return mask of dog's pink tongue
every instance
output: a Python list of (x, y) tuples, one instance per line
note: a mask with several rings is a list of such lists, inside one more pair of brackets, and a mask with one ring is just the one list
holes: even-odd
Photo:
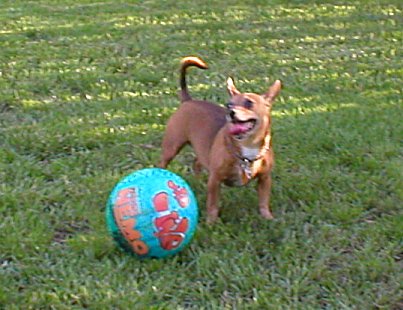
[(236, 135), (244, 133), (248, 130), (248, 128), (247, 124), (243, 124), (237, 123), (239, 124), (230, 124), (229, 129), (229, 133), (233, 135)]

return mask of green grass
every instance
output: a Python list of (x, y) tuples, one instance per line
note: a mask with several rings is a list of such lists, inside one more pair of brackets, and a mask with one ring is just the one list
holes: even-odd
[[(0, 308), (13, 309), (401, 309), (403, 305), (402, 288), (402, 146), (402, 5), (400, 1), (321, 1), (144, 1), (2, 0), (0, 7)], [(274, 79), (282, 79), (285, 87), (273, 111), (274, 146), (276, 154), (272, 206), (276, 219), (269, 223), (259, 218), (254, 187), (223, 189), (221, 222), (210, 227), (205, 224), (206, 174), (199, 179), (191, 174), (192, 152), (187, 148), (169, 167), (190, 183), (199, 201), (201, 217), (197, 232), (191, 245), (175, 257), (163, 260), (139, 261), (119, 251), (109, 236), (105, 227), (104, 210), (108, 194), (118, 180), (132, 171), (152, 166), (158, 161), (164, 124), (178, 105), (178, 66), (180, 57), (199, 54), (209, 65), (210, 71), (192, 70), (189, 83), (194, 97), (226, 104), (225, 78), (232, 75), (242, 91), (264, 92)]]

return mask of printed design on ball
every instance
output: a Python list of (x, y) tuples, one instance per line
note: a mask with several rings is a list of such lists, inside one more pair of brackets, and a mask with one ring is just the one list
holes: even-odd
[[(153, 203), (155, 210), (159, 213), (157, 218), (154, 220), (154, 224), (157, 230), (154, 235), (160, 240), (161, 247), (166, 250), (173, 250), (180, 246), (186, 235), (185, 234), (189, 227), (189, 220), (185, 217), (180, 217), (176, 211), (169, 211), (168, 193), (164, 192), (158, 192), (153, 199)], [(173, 190), (174, 198), (183, 209), (188, 206), (190, 202), (189, 196), (187, 190), (177, 185), (172, 181), (168, 181), (168, 187)]]
[(179, 204), (182, 208), (185, 208), (190, 204), (190, 200), (188, 192), (185, 187), (181, 187), (177, 185), (172, 181), (168, 181), (168, 187), (172, 189), (174, 194), (175, 199)]
[(115, 220), (120, 231), (125, 238), (129, 243), (135, 253), (139, 255), (146, 255), (149, 251), (148, 247), (141, 239), (140, 241), (141, 236), (140, 232), (134, 228), (136, 223), (136, 217), (139, 213), (139, 208), (138, 206), (136, 188), (127, 188), (121, 190), (117, 193), (117, 197), (113, 211)]

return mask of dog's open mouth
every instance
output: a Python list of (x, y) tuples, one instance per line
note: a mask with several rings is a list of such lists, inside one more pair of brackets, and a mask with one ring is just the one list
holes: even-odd
[(238, 120), (233, 118), (229, 124), (229, 133), (233, 135), (243, 135), (251, 131), (255, 128), (257, 120), (255, 119), (249, 119), (245, 121)]

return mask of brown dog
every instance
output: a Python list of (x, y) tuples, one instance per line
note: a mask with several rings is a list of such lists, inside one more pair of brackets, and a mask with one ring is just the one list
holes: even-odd
[(231, 78), (227, 79), (227, 88), (231, 98), (226, 109), (206, 101), (193, 100), (188, 92), (186, 82), (186, 69), (190, 66), (195, 66), (202, 69), (207, 69), (207, 65), (198, 57), (186, 57), (181, 61), (180, 76), (180, 83), (181, 87), (180, 98), (182, 103), (178, 110), (169, 119), (163, 140), (160, 167), (164, 169), (185, 144), (190, 143), (196, 152), (195, 170), (199, 171), (202, 166), (209, 171), (207, 204), (208, 217), (207, 221), (212, 224), (218, 217), (218, 200), (221, 183), (232, 186), (243, 186), (256, 177), (258, 182), (259, 209), (262, 216), (267, 219), (273, 219), (269, 204), (271, 185), (271, 171), (274, 160), (271, 137), (271, 120), (270, 113), (274, 99), (280, 93), (281, 83), (278, 79), (265, 94), (242, 93), (237, 90)]

